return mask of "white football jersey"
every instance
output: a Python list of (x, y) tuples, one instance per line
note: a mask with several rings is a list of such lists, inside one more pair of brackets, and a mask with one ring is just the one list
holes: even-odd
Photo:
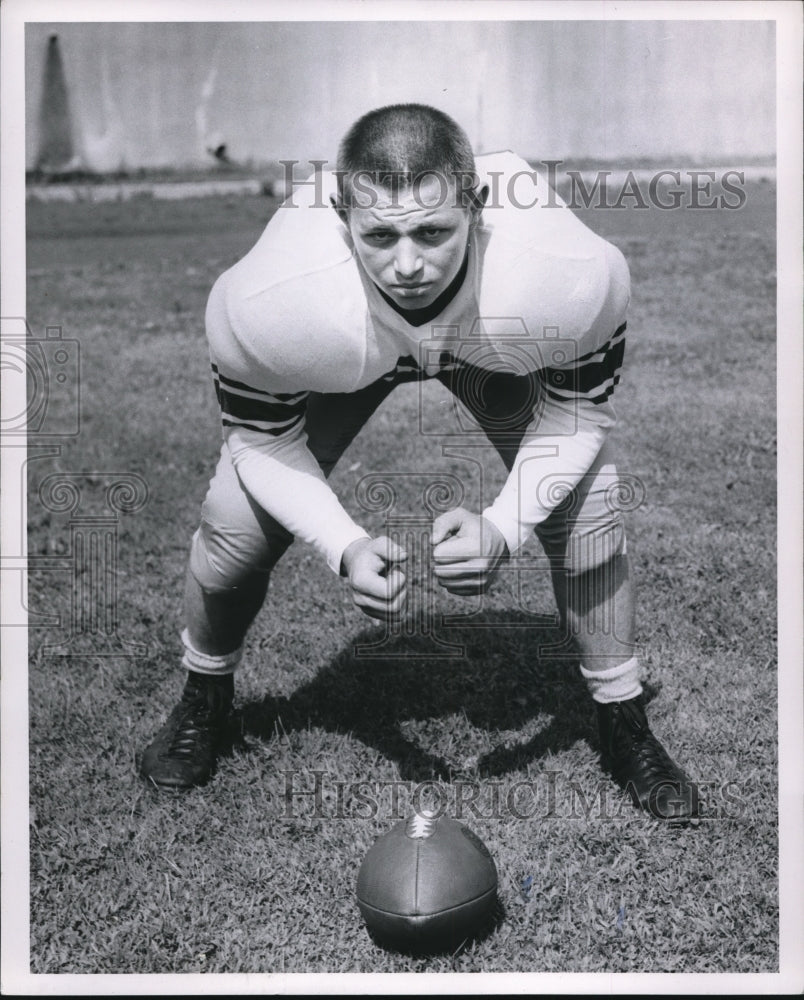
[[(311, 474), (303, 430), (308, 393), (350, 393), (383, 378), (428, 378), (447, 368), (464, 365), (517, 374), (539, 372), (545, 394), (558, 409), (583, 403), (600, 431), (614, 422), (607, 401), (620, 377), (629, 291), (629, 272), (622, 253), (583, 224), (525, 161), (508, 151), (476, 157), (480, 184), (489, 184), (490, 198), (469, 240), (466, 276), (452, 299), (431, 322), (415, 326), (391, 306), (363, 269), (348, 231), (329, 202), (336, 191), (335, 174), (324, 174), (300, 188), (275, 213), (252, 251), (219, 278), (211, 292), (206, 317), (210, 356), (226, 435), (234, 461), (259, 503), (296, 534), (320, 546), (334, 569), (340, 552), (359, 530), (339, 505), (325, 503), (326, 510), (299, 511), (299, 481), (286, 487), (295, 503), (283, 503), (281, 485), (271, 491), (257, 482), (253, 450), (278, 458), (279, 467)], [(484, 513), (497, 523), (512, 550), (519, 547), (535, 523), (550, 512), (538, 507), (524, 513), (519, 482)], [(313, 491), (321, 504), (320, 483)]]

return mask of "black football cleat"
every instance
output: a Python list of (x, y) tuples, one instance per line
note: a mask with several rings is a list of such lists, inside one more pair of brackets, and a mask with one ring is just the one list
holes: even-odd
[(630, 700), (597, 705), (602, 765), (628, 793), (636, 806), (647, 811), (656, 818), (677, 821), (697, 821), (699, 814), (699, 801), (698, 788), (674, 762), (650, 730), (645, 713), (642, 696)]
[(227, 744), (234, 688), (233, 676), (213, 677), (188, 671), (188, 677), (181, 699), (142, 756), (139, 773), (151, 784), (163, 791), (183, 791), (206, 783), (213, 774), (219, 756)]

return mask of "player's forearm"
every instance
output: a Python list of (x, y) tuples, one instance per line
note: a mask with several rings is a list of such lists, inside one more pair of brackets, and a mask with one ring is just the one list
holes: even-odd
[(615, 420), (614, 412), (609, 403), (595, 404), (586, 401), (558, 402), (548, 399), (543, 412), (526, 432), (509, 476), (497, 499), (483, 511), (483, 516), (498, 528), (512, 554), (522, 547), (535, 527), (550, 515), (567, 491), (572, 489), (590, 468)]
[(234, 466), (247, 491), (260, 506), (296, 537), (311, 544), (322, 553), (331, 569), (336, 573), (340, 572), (342, 554), (350, 544), (360, 538), (369, 537), (367, 532), (353, 521), (329, 486), (320, 467), (307, 447), (304, 431), (277, 438), (242, 428), (229, 428), (226, 437)]

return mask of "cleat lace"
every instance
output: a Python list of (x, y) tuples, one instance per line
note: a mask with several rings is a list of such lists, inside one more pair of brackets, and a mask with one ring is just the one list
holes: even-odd
[(677, 781), (682, 780), (682, 775), (659, 742), (652, 733), (634, 735), (633, 742), (634, 748), (639, 750), (639, 759), (644, 773), (647, 778), (657, 783), (666, 779)]
[(212, 746), (215, 741), (216, 722), (221, 722), (223, 706), (214, 706), (204, 691), (185, 692), (179, 705), (176, 725), (168, 749), (169, 756), (190, 760), (195, 758), (200, 750), (205, 750)]
[(603, 765), (627, 791), (636, 805), (663, 819), (684, 821), (697, 819), (699, 805), (696, 785), (674, 761), (650, 729), (640, 701), (635, 699), (615, 704), (599, 712)]
[(620, 719), (622, 728), (615, 739), (615, 756), (621, 759), (637, 760), (640, 773), (655, 786), (663, 781), (684, 782), (686, 778), (648, 727), (644, 716), (636, 705), (624, 703), (620, 707)]

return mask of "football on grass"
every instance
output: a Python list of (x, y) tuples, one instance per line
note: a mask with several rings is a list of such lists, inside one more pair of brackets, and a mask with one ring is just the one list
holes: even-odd
[(457, 944), (476, 933), (491, 921), (497, 899), (497, 873), (495, 864), (486, 846), (470, 829), (446, 816), (423, 812), (414, 814), (377, 839), (366, 855), (359, 872), (357, 887), (357, 901), (366, 924), (377, 943), (402, 949), (437, 949)]

